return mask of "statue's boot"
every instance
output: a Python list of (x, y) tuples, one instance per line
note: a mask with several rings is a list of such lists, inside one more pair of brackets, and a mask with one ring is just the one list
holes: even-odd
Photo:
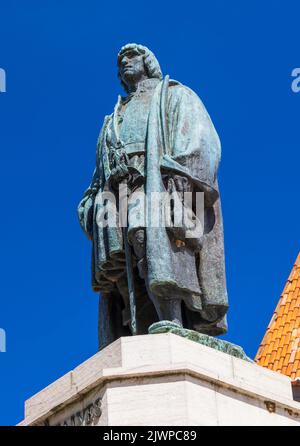
[(151, 324), (148, 328), (148, 334), (162, 333), (166, 333), (165, 332), (175, 328), (178, 330), (183, 328), (182, 321), (182, 317), (181, 300), (176, 298), (163, 298), (155, 296), (148, 291), (148, 293), (154, 305), (157, 312), (159, 318), (159, 322), (155, 322)]
[(153, 303), (157, 313), (159, 321), (165, 321), (165, 322), (169, 321), (174, 323), (182, 327), (182, 316), (181, 299), (170, 297), (163, 297), (157, 296), (150, 291), (149, 283), (146, 276), (145, 281), (147, 292), (149, 297)]
[[(152, 296), (149, 296), (153, 302), (157, 312), (160, 321), (169, 321), (177, 324), (182, 327), (182, 317), (181, 300), (176, 298), (165, 298), (154, 296), (151, 292)], [(149, 290), (148, 293), (149, 295)]]

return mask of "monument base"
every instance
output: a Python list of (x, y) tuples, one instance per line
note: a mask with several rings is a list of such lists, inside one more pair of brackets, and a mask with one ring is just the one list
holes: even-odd
[(110, 345), (26, 401), (25, 406), (25, 419), (18, 425), (61, 425), (140, 426), (253, 425), (300, 425), (300, 403), (293, 400), (291, 383), (288, 377), (261, 367), (255, 364), (171, 333), (158, 334), (121, 338)]

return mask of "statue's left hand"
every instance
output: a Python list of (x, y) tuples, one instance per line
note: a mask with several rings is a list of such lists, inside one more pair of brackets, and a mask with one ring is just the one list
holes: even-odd
[(129, 159), (127, 154), (123, 147), (119, 149), (111, 149), (110, 154), (111, 179), (112, 184), (117, 187), (119, 183), (126, 179), (128, 179), (129, 175), (128, 169)]
[(173, 176), (169, 176), (167, 182), (167, 190), (170, 194), (176, 191), (182, 193), (187, 192), (191, 192), (192, 190), (192, 184), (190, 180), (187, 177), (179, 175), (175, 175)]

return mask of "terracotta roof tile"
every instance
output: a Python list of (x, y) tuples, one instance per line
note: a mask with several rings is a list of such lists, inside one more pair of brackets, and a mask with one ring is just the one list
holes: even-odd
[[(288, 335), (290, 333), (291, 329), (290, 324), (291, 326), (290, 322), (285, 321), (284, 325), (283, 326), (283, 334)], [(287, 342), (286, 340), (285, 342)]]
[(289, 363), (291, 364), (288, 364), (287, 371), (286, 370), (286, 375), (291, 376), (292, 372), (293, 364)]
[(279, 330), (278, 330), (276, 339), (279, 341), (278, 347), (282, 347), (284, 346), (285, 336), (284, 334), (283, 336), (282, 329), (281, 329)]
[(255, 360), (259, 365), (269, 368), (290, 376), (293, 380), (300, 379), (300, 253), (299, 253), (273, 315), (257, 353)]
[(283, 365), (284, 357), (281, 357), (279, 361), (279, 362), (277, 370), (278, 371), (283, 373), (283, 368), (282, 370)]
[(300, 361), (298, 360), (296, 360), (293, 365), (292, 373), (293, 371), (293, 373), (297, 373), (298, 368), (299, 370), (300, 365)]
[(294, 365), (296, 357), (296, 351), (294, 350), (293, 349), (290, 353), (289, 364), (292, 364), (293, 367), (292, 368), (294, 372)]
[(276, 358), (279, 362), (282, 357), (282, 354), (283, 348), (281, 347), (279, 347), (276, 352)]
[(274, 350), (276, 354), (276, 358), (277, 357), (279, 346), (279, 342), (280, 340), (277, 336), (277, 340), (276, 338), (274, 345)]
[(279, 361), (277, 358), (274, 363), (273, 368), (276, 372), (277, 371), (279, 366)]

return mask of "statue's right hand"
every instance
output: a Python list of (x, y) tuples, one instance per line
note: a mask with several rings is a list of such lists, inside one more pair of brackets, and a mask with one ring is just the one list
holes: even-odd
[(129, 172), (127, 167), (125, 164), (121, 164), (111, 170), (110, 180), (113, 187), (118, 188), (118, 185), (123, 181), (128, 179), (129, 177)]

